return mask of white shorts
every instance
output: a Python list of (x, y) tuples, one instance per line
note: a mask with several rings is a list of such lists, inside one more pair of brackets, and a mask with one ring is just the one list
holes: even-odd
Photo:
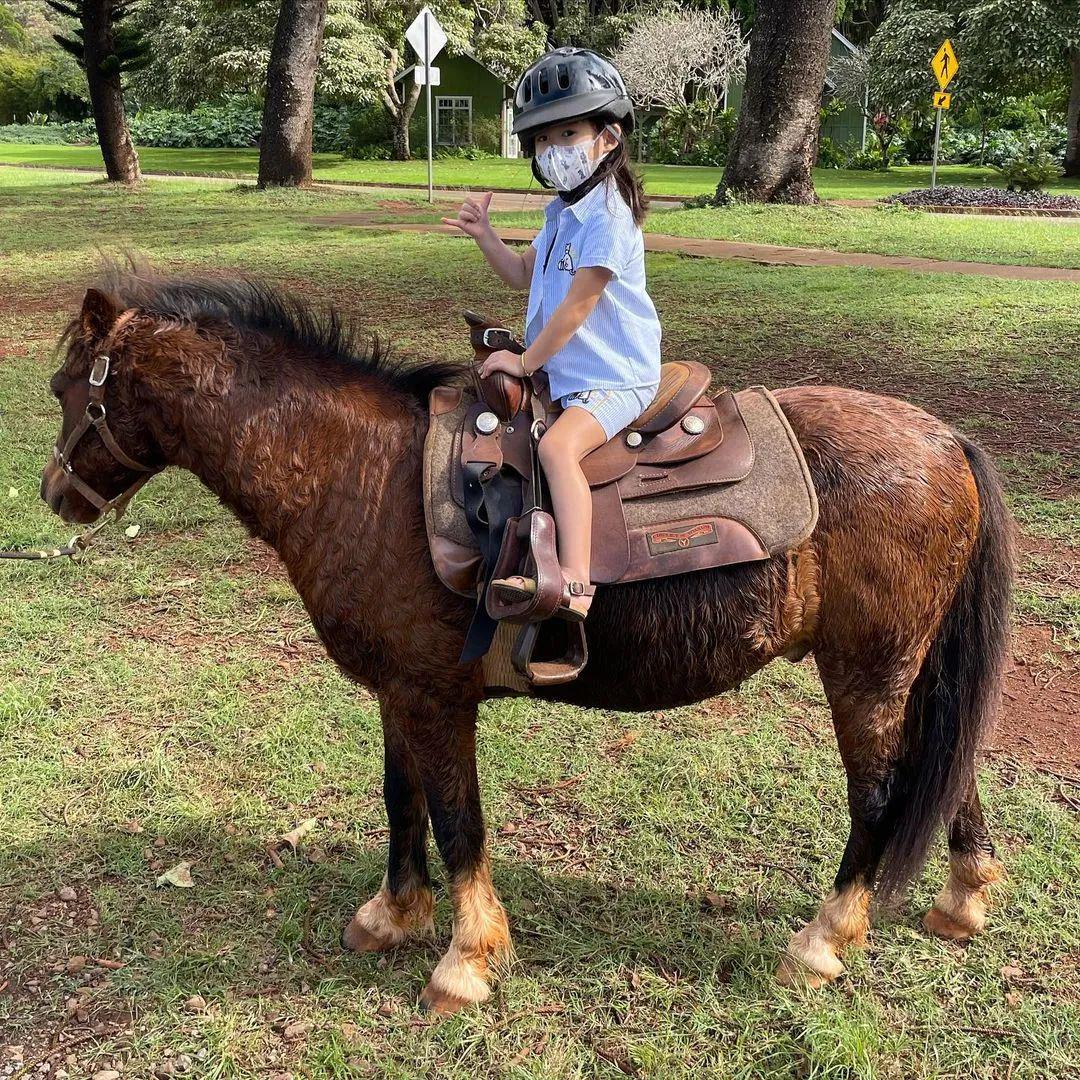
[(579, 407), (590, 413), (601, 425), (609, 440), (631, 424), (644, 413), (654, 399), (659, 383), (655, 383), (646, 386), (614, 389), (602, 388), (568, 394), (561, 398), (562, 408)]

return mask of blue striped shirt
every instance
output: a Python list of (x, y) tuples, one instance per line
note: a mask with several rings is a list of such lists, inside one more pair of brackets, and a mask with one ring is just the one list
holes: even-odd
[(611, 180), (600, 183), (576, 203), (568, 205), (556, 196), (545, 209), (545, 224), (533, 242), (536, 256), (530, 287), (525, 342), (529, 346), (567, 294), (577, 269), (596, 266), (608, 268), (613, 275), (589, 316), (567, 344), (544, 364), (553, 399), (572, 393), (601, 388), (633, 389), (658, 383), (660, 375), (660, 322), (646, 288), (643, 235), (625, 201)]

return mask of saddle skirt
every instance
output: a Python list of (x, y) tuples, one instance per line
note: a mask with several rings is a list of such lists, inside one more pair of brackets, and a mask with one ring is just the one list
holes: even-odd
[[(737, 394), (725, 390), (708, 398), (709, 371), (693, 361), (665, 364), (656, 401), (636, 423), (585, 458), (582, 465), (593, 496), (592, 580), (606, 586), (770, 558), (803, 542), (815, 528), (818, 510), (815, 492), (801, 449), (776, 399), (765, 387), (752, 387)], [(461, 387), (439, 387), (431, 395), (424, 458), (424, 494), (426, 527), (434, 566), (442, 583), (455, 592), (475, 599), (481, 577), (482, 555), (466, 518), (463, 471), (466, 463), (509, 472), (528, 481), (531, 468), (531, 415), (526, 407), (508, 420), (500, 419), (489, 404)]]

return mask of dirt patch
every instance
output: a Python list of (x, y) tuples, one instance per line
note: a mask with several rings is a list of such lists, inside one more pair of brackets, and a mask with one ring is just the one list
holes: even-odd
[(40, 295), (30, 295), (23, 293), (13, 293), (0, 296), (0, 317), (24, 317), (43, 314), (60, 316), (69, 313), (73, 315), (77, 313), (84, 289), (80, 286), (68, 284)]
[(1063, 652), (1054, 644), (1052, 632), (1048, 627), (1023, 623), (1017, 627), (1005, 680), (1001, 714), (997, 730), (988, 748), (990, 754), (1005, 754), (1039, 769), (1072, 777), (1076, 782), (1072, 794), (1080, 801), (1080, 656)]
[(1040, 586), (1042, 590), (1060, 594), (1069, 591), (1080, 590), (1080, 548), (1040, 538), (1022, 535), (1019, 540), (1020, 553), (1022, 557), (1021, 578), (1027, 584)]

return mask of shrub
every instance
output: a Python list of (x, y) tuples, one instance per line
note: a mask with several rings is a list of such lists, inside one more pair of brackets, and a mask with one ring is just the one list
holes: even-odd
[(491, 159), (499, 156), (474, 145), (463, 145), (451, 147), (445, 146), (434, 148), (433, 157), (440, 159), (477, 160)]
[(726, 163), (738, 116), (733, 109), (715, 111), (708, 101), (699, 101), (689, 105), (684, 109), (667, 113), (650, 129), (647, 140), (650, 161), (662, 164), (721, 166)]
[(845, 144), (846, 158), (844, 167), (851, 170), (866, 171), (883, 170), (887, 168), (879, 150), (875, 148), (862, 150), (856, 143), (852, 141)]
[(96, 140), (96, 130), (92, 120), (59, 123), (44, 123), (14, 124), (0, 126), (0, 142), (47, 145), (89, 143)]
[(352, 147), (352, 129), (353, 121), (359, 110), (354, 106), (339, 106), (317, 103), (314, 112), (313, 139), (313, 150), (317, 153), (348, 153)]
[(501, 122), (498, 117), (478, 116), (474, 115), (472, 123), (472, 145), (488, 154), (497, 156), (500, 152), (501, 144)]
[(822, 136), (819, 140), (818, 149), (817, 166), (823, 168), (843, 168), (848, 156), (844, 151), (834, 140), (827, 136)]
[(1031, 143), (1021, 152), (1001, 166), (998, 170), (1010, 191), (1040, 191), (1063, 174), (1063, 169), (1056, 158), (1043, 144)]
[(129, 120), (132, 137), (136, 145), (171, 148), (243, 148), (257, 145), (261, 127), (262, 103), (253, 97), (236, 97), (219, 104), (201, 104), (189, 112), (169, 109), (140, 110)]
[(375, 103), (354, 112), (350, 120), (348, 134), (348, 148), (345, 152), (351, 157), (363, 160), (385, 160), (391, 156), (392, 144), (392, 132), (390, 118), (385, 108)]
[[(1060, 159), (1064, 157), (1067, 136), (1063, 125), (1052, 124), (1047, 127), (1019, 131), (1002, 128), (987, 133), (984, 162), (990, 166), (1000, 167), (1020, 156), (1035, 142), (1041, 143), (1051, 155)], [(978, 130), (951, 127), (951, 125), (943, 128), (941, 137), (940, 158), (943, 162), (958, 164), (979, 164), (982, 148), (982, 136)]]
[[(171, 148), (243, 148), (257, 146), (261, 130), (262, 101), (254, 96), (238, 96), (213, 104), (202, 104), (189, 111), (166, 109), (143, 109), (128, 118), (133, 141), (140, 146)], [(341, 152), (350, 149), (352, 128), (359, 111), (354, 107), (316, 103), (313, 130), (313, 149), (317, 152)], [(0, 138), (10, 136), (9, 141), (48, 143), (93, 141), (96, 137), (92, 120), (55, 124), (8, 126), (0, 130)]]
[(7, 143), (53, 145), (68, 143), (61, 125), (10, 124), (0, 126), (0, 142)]

